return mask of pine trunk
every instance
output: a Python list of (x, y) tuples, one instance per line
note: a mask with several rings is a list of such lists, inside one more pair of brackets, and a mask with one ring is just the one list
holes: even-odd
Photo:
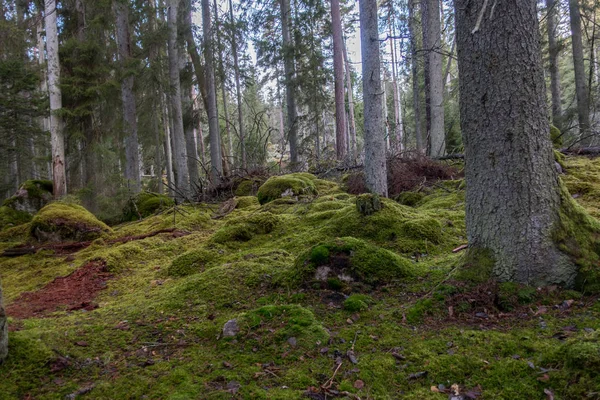
[(223, 175), (223, 162), (221, 152), (221, 141), (219, 129), (217, 101), (216, 96), (216, 91), (212, 41), (211, 36), (211, 18), (209, 0), (202, 0), (202, 10), (203, 30), (205, 45), (204, 53), (205, 55), (205, 71), (208, 106), (207, 108), (209, 127), (210, 152), (211, 156), (211, 179), (214, 186), (218, 185)]
[(287, 110), (287, 120), (288, 140), (290, 148), (290, 162), (292, 169), (297, 168), (298, 161), (297, 114), (295, 90), (295, 86), (293, 81), (295, 74), (293, 44), (291, 40), (290, 29), (290, 5), (289, 0), (280, 0), (280, 6), (282, 29), (284, 66)]
[(568, 257), (559, 251), (551, 236), (559, 219), (560, 191), (549, 134), (545, 97), (545, 87), (539, 42), (540, 41), (535, 0), (527, 0), (496, 2), (486, 8), (487, 1), (456, 0), (456, 14), (460, 96), (461, 127), (464, 140), (467, 188), (466, 197), (466, 224), (470, 253), (481, 249), (489, 251), (494, 261), (493, 273), (500, 281), (513, 281), (529, 285), (572, 284), (576, 272)]
[(119, 1), (115, 1), (114, 6), (114, 10), (116, 18), (116, 32), (121, 73), (121, 95), (123, 111), (123, 120), (125, 137), (124, 140), (126, 160), (125, 171), (125, 177), (130, 190), (134, 194), (139, 192), (141, 188), (139, 154), (137, 131), (137, 114), (135, 96), (133, 91), (134, 83), (134, 76), (127, 71), (131, 57), (131, 38), (130, 34), (128, 5)]
[(365, 159), (364, 165), (365, 181), (368, 191), (387, 197), (387, 174), (385, 152), (384, 124), (382, 112), (382, 91), (380, 71), (380, 57), (378, 27), (377, 0), (359, 0), (362, 69), (363, 81), (364, 115)]
[(427, 40), (426, 47), (428, 51), (429, 69), (429, 100), (431, 120), (430, 125), (430, 157), (438, 157), (444, 155), (445, 151), (444, 110), (444, 101), (443, 97), (444, 89), (442, 73), (441, 35), (440, 6), (439, 0), (428, 0), (427, 15)]
[(45, 0), (45, 18), (48, 79), (47, 78), (50, 104), (50, 122), (52, 165), (54, 189), (53, 188), (55, 198), (59, 198), (67, 194), (65, 159), (65, 144), (62, 118), (57, 114), (62, 107), (62, 97), (60, 87), (60, 69), (57, 24), (56, 0)]
[(170, 89), (169, 93), (172, 112), (171, 115), (172, 125), (173, 153), (175, 172), (175, 183), (177, 196), (180, 201), (185, 200), (190, 191), (189, 176), (186, 147), (184, 132), (182, 112), (179, 60), (179, 50), (177, 40), (177, 31), (178, 9), (179, 0), (170, 0), (168, 12), (168, 52)]
[(417, 152), (421, 154), (424, 152), (425, 148), (421, 126), (421, 103), (419, 83), (419, 74), (417, 52), (416, 22), (414, 14), (414, 8), (416, 5), (416, 0), (409, 0), (409, 29), (411, 60), (411, 71), (413, 103), (415, 126), (415, 135)]
[(546, 0), (547, 14), (546, 18), (547, 22), (549, 53), (549, 67), (551, 92), (552, 110), (552, 120), (554, 125), (561, 130), (563, 130), (562, 121), (561, 89), (559, 68), (558, 64), (559, 48), (557, 41), (556, 29), (557, 27), (557, 7), (559, 7), (557, 0)]
[(354, 109), (353, 89), (352, 84), (352, 78), (350, 64), (347, 53), (347, 48), (344, 42), (344, 57), (346, 76), (346, 87), (348, 102), (348, 123), (349, 127), (350, 147), (350, 155), (353, 162), (354, 162), (358, 156), (357, 152), (356, 127)]
[(343, 39), (341, 18), (340, 5), (339, 0), (331, 0), (332, 34), (333, 32), (333, 56), (334, 78), (335, 107), (336, 129), (336, 155), (338, 160), (343, 160), (346, 156), (346, 127), (344, 89), (344, 71), (343, 48)]
[(579, 144), (583, 147), (591, 146), (593, 143), (593, 137), (590, 131), (589, 100), (589, 94), (587, 86), (584, 66), (584, 62), (582, 38), (581, 19), (579, 0), (569, 0), (570, 19), (572, 39), (572, 48), (575, 78), (575, 82), (577, 102), (578, 118), (579, 122), (580, 140)]
[(245, 137), (243, 115), (242, 98), (240, 80), (240, 73), (237, 49), (235, 25), (233, 10), (232, 0), (229, 0), (229, 4), (230, 20), (232, 28), (231, 37), (231, 43), (234, 62), (234, 67), (236, 91), (238, 116), (238, 121), (239, 127), (238, 127), (240, 146), (242, 168), (245, 170), (247, 167), (247, 159), (245, 143)]

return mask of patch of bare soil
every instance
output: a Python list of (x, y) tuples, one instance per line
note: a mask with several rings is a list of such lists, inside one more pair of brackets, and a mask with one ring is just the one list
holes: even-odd
[(34, 317), (40, 317), (52, 312), (63, 310), (71, 311), (84, 309), (91, 310), (99, 307), (93, 301), (97, 293), (106, 287), (106, 282), (114, 276), (106, 270), (106, 264), (102, 259), (89, 262), (72, 273), (68, 276), (56, 278), (51, 282), (36, 292), (26, 292), (22, 294), (14, 301), (6, 307), (7, 315), (19, 319)]

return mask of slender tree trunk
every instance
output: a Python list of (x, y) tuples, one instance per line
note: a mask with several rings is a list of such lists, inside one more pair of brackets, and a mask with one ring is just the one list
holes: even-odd
[(392, 76), (394, 111), (394, 139), (397, 151), (402, 151), (402, 122), (400, 104), (400, 96), (396, 71), (396, 52), (394, 35), (392, 33), (392, 27), (393, 21), (389, 21), (390, 48), (392, 63)]
[(333, 40), (333, 56), (334, 78), (335, 107), (336, 129), (336, 155), (338, 160), (343, 160), (346, 156), (346, 123), (345, 116), (344, 81), (343, 39), (340, 6), (339, 0), (331, 0), (331, 12)]
[(173, 152), (175, 171), (175, 184), (177, 187), (177, 196), (179, 200), (184, 200), (190, 192), (189, 173), (187, 161), (187, 156), (182, 113), (181, 94), (179, 60), (179, 50), (177, 40), (177, 31), (178, 9), (179, 0), (170, 0), (168, 12), (168, 55), (169, 67), (170, 99), (172, 110), (172, 126)]
[(422, 46), (421, 50), (423, 54), (423, 75), (425, 95), (425, 119), (424, 144), (426, 147), (426, 152), (429, 156), (431, 152), (431, 102), (430, 95), (431, 97), (430, 82), (430, 60), (429, 56), (430, 48), (428, 44), (429, 38), (428, 29), (429, 31), (429, 0), (420, 0), (421, 16)]
[(245, 170), (247, 167), (247, 159), (245, 143), (245, 133), (244, 129), (242, 99), (240, 80), (239, 60), (238, 59), (235, 23), (233, 12), (232, 0), (229, 0), (229, 4), (230, 20), (232, 28), (231, 37), (231, 43), (234, 62), (234, 67), (236, 91), (237, 100), (238, 122), (239, 127), (238, 127), (240, 146), (242, 168)]
[(441, 34), (440, 30), (441, 26), (440, 15), (440, 0), (428, 0), (427, 15), (427, 44), (429, 64), (429, 101), (431, 118), (430, 133), (430, 156), (435, 157), (442, 156), (445, 152), (444, 110), (442, 67), (441, 42)]
[(62, 107), (62, 97), (60, 87), (60, 70), (57, 25), (56, 0), (45, 0), (45, 16), (46, 40), (48, 63), (47, 67), (48, 73), (48, 87), (50, 103), (50, 124), (51, 140), (54, 193), (55, 198), (59, 198), (67, 194), (66, 179), (65, 156), (65, 143), (64, 139), (62, 118), (57, 114)]
[(137, 114), (135, 96), (133, 91), (134, 83), (134, 76), (126, 70), (131, 59), (131, 36), (130, 34), (128, 4), (117, 0), (113, 4), (116, 20), (116, 28), (118, 49), (121, 66), (121, 95), (123, 106), (123, 119), (125, 135), (125, 152), (126, 156), (125, 177), (130, 190), (134, 193), (138, 193), (141, 189), (139, 154), (137, 131)]
[(592, 145), (593, 140), (590, 129), (589, 104), (589, 94), (586, 82), (583, 51), (581, 21), (581, 17), (579, 4), (579, 0), (569, 0), (570, 19), (572, 38), (572, 48), (574, 68), (578, 115), (580, 135), (581, 140), (579, 144), (583, 147)]
[(352, 161), (355, 161), (358, 155), (357, 154), (356, 127), (354, 109), (353, 91), (352, 84), (352, 80), (351, 69), (346, 46), (344, 42), (344, 57), (346, 76), (346, 80), (348, 103), (348, 119), (350, 142), (350, 154)]
[(381, 85), (380, 58), (378, 27), (377, 0), (360, 0), (359, 2), (363, 84), (364, 112), (365, 162), (364, 161), (365, 181), (368, 191), (387, 197), (388, 192), (387, 185), (387, 173), (385, 153), (385, 143), (381, 99), (382, 89)]
[(501, 1), (490, 4), (465, 0), (455, 0), (456, 13), (461, 117), (461, 127), (465, 143), (467, 189), (466, 198), (466, 224), (470, 253), (487, 249), (494, 260), (493, 274), (500, 280), (538, 286), (553, 284), (572, 285), (576, 271), (567, 256), (559, 251), (552, 238), (558, 223), (561, 203), (558, 177), (555, 169), (547, 119), (545, 85), (542, 66), (536, 4), (536, 0)]
[(419, 76), (417, 50), (416, 23), (414, 13), (414, 9), (417, 0), (409, 0), (409, 24), (408, 22), (410, 41), (411, 62), (412, 84), (413, 104), (415, 123), (415, 135), (417, 152), (423, 153), (425, 149), (421, 126), (421, 102), (419, 86)]
[(298, 160), (297, 117), (296, 99), (295, 90), (295, 85), (293, 81), (295, 74), (293, 46), (290, 34), (290, 5), (289, 0), (280, 0), (280, 7), (282, 28), (284, 65), (287, 111), (287, 120), (288, 140), (290, 148), (290, 162), (293, 170), (297, 168)]
[(165, 136), (163, 141), (164, 145), (164, 150), (166, 162), (166, 166), (167, 180), (169, 193), (172, 197), (174, 194), (173, 186), (175, 185), (175, 180), (173, 168), (173, 152), (171, 144), (171, 133), (172, 131), (171, 126), (172, 126), (169, 108), (166, 103), (163, 95), (160, 95), (160, 104), (162, 112), (163, 124)]
[(549, 65), (552, 107), (552, 119), (555, 126), (561, 130), (563, 129), (562, 124), (561, 86), (560, 81), (560, 74), (558, 64), (559, 48), (556, 35), (557, 15), (557, 8), (559, 7), (559, 3), (555, 0), (546, 0), (547, 14), (546, 19), (547, 23), (549, 50)]
[[(152, 127), (154, 135), (156, 141), (155, 146), (155, 167), (158, 173), (158, 192), (162, 194), (164, 191), (163, 174), (162, 176), (163, 166), (161, 154), (161, 149), (165, 141), (161, 139), (160, 126), (160, 116), (164, 114), (165, 109), (161, 102), (162, 94), (162, 79), (158, 79), (162, 76), (159, 60), (160, 49), (159, 44), (155, 43), (150, 45), (149, 54), (150, 65), (154, 73), (155, 80), (152, 93), (152, 104), (154, 110), (161, 110), (161, 112), (154, 112), (152, 116)], [(155, 0), (148, 0), (149, 10), (148, 14), (149, 24), (154, 35), (157, 30), (156, 13)], [(169, 181), (171, 178), (167, 172), (167, 180)], [(167, 131), (167, 123), (163, 126)], [(168, 157), (165, 151), (165, 158)], [(169, 171), (170, 167), (166, 169)]]
[(216, 186), (220, 183), (223, 172), (221, 149), (221, 140), (219, 131), (218, 112), (216, 94), (215, 76), (213, 58), (213, 48), (211, 36), (211, 23), (210, 6), (208, 0), (202, 0), (202, 9), (203, 31), (205, 43), (205, 67), (206, 81), (208, 100), (208, 106), (207, 110), (208, 114), (211, 163), (211, 172), (212, 184)]

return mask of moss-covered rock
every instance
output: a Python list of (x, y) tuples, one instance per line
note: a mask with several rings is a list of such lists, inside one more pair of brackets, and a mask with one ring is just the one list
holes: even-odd
[(249, 208), (254, 206), (258, 206), (259, 204), (258, 200), (256, 196), (240, 196), (235, 198), (237, 201), (236, 208), (238, 209), (242, 209)]
[(260, 345), (278, 349), (283, 343), (301, 351), (315, 348), (322, 343), (326, 343), (329, 338), (329, 334), (317, 320), (311, 311), (299, 305), (267, 305), (248, 312), (237, 318), (243, 333), (246, 333), (245, 337), (253, 341), (259, 338)]
[(345, 237), (315, 246), (298, 257), (295, 263), (296, 274), (293, 280), (301, 282), (319, 281), (324, 282), (331, 278), (336, 278), (344, 282), (364, 282), (370, 284), (381, 284), (393, 279), (411, 276), (414, 272), (414, 267), (410, 261), (390, 251), (370, 244), (362, 240), (351, 237)]
[(29, 213), (23, 211), (19, 211), (7, 206), (0, 206), (0, 230), (20, 225), (31, 221), (32, 217)]
[(179, 256), (173, 260), (167, 269), (167, 275), (178, 277), (187, 276), (196, 273), (202, 272), (207, 266), (211, 262), (216, 258), (215, 252), (204, 249), (198, 249), (189, 251)]
[(67, 241), (82, 241), (93, 240), (111, 231), (111, 229), (83, 207), (75, 204), (68, 204), (60, 202), (55, 202), (46, 206), (39, 211), (31, 221), (30, 234), (39, 241), (52, 241), (56, 242)]
[(550, 137), (554, 147), (556, 148), (560, 148), (563, 144), (563, 140), (561, 131), (555, 126), (554, 125), (550, 125)]
[(412, 207), (416, 206), (425, 196), (426, 195), (420, 192), (415, 192), (407, 191), (409, 192), (404, 192), (399, 195), (396, 197), (396, 201), (401, 204)]
[(251, 240), (256, 234), (267, 234), (273, 231), (280, 222), (280, 218), (276, 215), (267, 211), (265, 212), (260, 212), (233, 218), (227, 221), (225, 225), (216, 231), (212, 236), (212, 240), (217, 243), (224, 243), (234, 241), (246, 241)]
[(442, 240), (442, 227), (439, 221), (430, 217), (421, 217), (423, 218), (412, 219), (408, 220), (401, 224), (400, 230), (405, 238), (420, 241), (422, 240), (426, 240), (434, 244), (439, 244)]
[(366, 216), (371, 215), (382, 209), (383, 205), (380, 199), (379, 195), (367, 193), (357, 196), (356, 201), (356, 206), (357, 210), (361, 215)]
[(123, 212), (123, 219), (126, 221), (131, 221), (147, 217), (160, 210), (174, 206), (174, 200), (165, 195), (151, 192), (141, 192), (129, 201)]
[(265, 204), (274, 200), (285, 197), (294, 198), (301, 196), (314, 196), (318, 194), (315, 184), (315, 176), (307, 173), (294, 173), (288, 175), (278, 176), (274, 176), (268, 179), (259, 189), (257, 195), (260, 204)]
[(252, 196), (256, 194), (260, 186), (264, 183), (264, 179), (255, 178), (250, 179), (244, 179), (239, 182), (234, 192), (235, 196), (241, 197), (242, 196)]
[(3, 202), (3, 206), (9, 207), (16, 211), (27, 213), (33, 215), (51, 201), (53, 197), (53, 185), (52, 181), (46, 180), (27, 180), (22, 184), (14, 195)]

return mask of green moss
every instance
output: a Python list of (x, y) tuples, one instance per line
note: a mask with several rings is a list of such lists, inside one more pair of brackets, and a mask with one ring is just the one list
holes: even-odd
[(495, 265), (495, 260), (490, 250), (476, 247), (469, 247), (466, 252), (464, 258), (460, 260), (457, 269), (456, 278), (459, 280), (465, 281), (477, 284), (485, 282), (489, 280), (493, 277), (493, 269)]
[(52, 181), (42, 180), (27, 180), (22, 184), (14, 195), (3, 202), (1, 206), (6, 206), (18, 211), (27, 213), (31, 215), (35, 213), (52, 200), (52, 190), (53, 185)]
[(598, 374), (600, 370), (600, 342), (596, 340), (592, 341), (573, 341), (567, 344), (563, 345), (563, 349), (565, 360), (565, 364), (568, 368), (576, 370), (583, 369), (593, 373)]
[(368, 309), (373, 300), (370, 296), (361, 294), (353, 294), (344, 301), (343, 306), (346, 311), (353, 312), (357, 312), (364, 311)]
[(240, 196), (235, 198), (237, 202), (236, 208), (239, 209), (243, 209), (260, 205), (256, 196)]
[(280, 222), (280, 218), (268, 211), (253, 213), (239, 217), (233, 217), (227, 221), (225, 225), (216, 231), (212, 237), (212, 240), (217, 243), (225, 243), (233, 241), (248, 241), (258, 234), (267, 234), (273, 231)]
[(0, 230), (1, 230), (23, 224), (29, 222), (32, 218), (30, 214), (26, 212), (16, 210), (7, 206), (0, 206)]
[(380, 199), (379, 195), (367, 193), (357, 196), (356, 201), (356, 206), (358, 213), (364, 216), (368, 216), (373, 214), (379, 211), (384, 207)]
[(407, 310), (406, 315), (406, 319), (408, 323), (414, 324), (421, 323), (423, 319), (426, 315), (432, 315), (434, 311), (435, 307), (435, 300), (431, 299), (420, 299), (412, 306)]
[(32, 236), (41, 241), (62, 241), (69, 240), (82, 241), (95, 239), (111, 231), (108, 226), (94, 217), (95, 216), (81, 206), (73, 204), (67, 204), (60, 202), (54, 202), (41, 209), (31, 222), (30, 231)]
[(21, 188), (25, 189), (30, 197), (39, 197), (43, 196), (47, 193), (53, 194), (53, 182), (50, 180), (35, 179), (33, 180), (28, 180), (24, 182), (21, 186)]
[(556, 126), (552, 125), (550, 125), (550, 137), (554, 147), (556, 148), (560, 148), (563, 144), (563, 140), (562, 135), (560, 131)]
[(504, 282), (499, 285), (497, 299), (498, 306), (505, 311), (510, 311), (520, 304), (528, 304), (533, 302), (536, 297), (536, 289), (532, 287), (526, 286), (511, 282)]
[(314, 247), (298, 257), (295, 263), (294, 281), (304, 282), (313, 280), (318, 267), (325, 267), (330, 270), (321, 278), (326, 279), (332, 277), (345, 277), (349, 276), (353, 279), (371, 284), (382, 284), (391, 280), (410, 276), (414, 274), (414, 268), (411, 262), (399, 256), (392, 252), (367, 243), (359, 239), (348, 237), (343, 237)]
[(132, 221), (149, 216), (160, 210), (171, 207), (175, 204), (172, 198), (165, 195), (149, 192), (141, 192), (134, 198), (129, 200), (128, 204), (123, 212), (123, 219), (126, 221)]
[(211, 262), (215, 260), (215, 253), (211, 251), (203, 249), (189, 251), (179, 256), (173, 260), (167, 270), (167, 275), (172, 276), (180, 277), (202, 272), (207, 266)]
[(254, 195), (262, 183), (262, 180), (250, 179), (245, 179), (240, 182), (235, 190), (234, 194), (239, 197), (246, 196), (250, 196)]
[(260, 204), (264, 204), (283, 197), (296, 197), (304, 195), (313, 196), (318, 194), (315, 184), (315, 179), (314, 175), (306, 173), (296, 173), (282, 176), (274, 176), (268, 179), (259, 189), (257, 195)]
[(412, 192), (408, 191), (410, 192), (404, 192), (397, 196), (396, 201), (399, 203), (404, 205), (413, 207), (417, 205), (425, 196), (423, 193), (419, 192)]
[(427, 240), (433, 244), (437, 244), (441, 242), (443, 237), (442, 234), (442, 227), (439, 221), (433, 218), (426, 217), (424, 218), (408, 220), (402, 224), (400, 230), (405, 238), (420, 240)]

